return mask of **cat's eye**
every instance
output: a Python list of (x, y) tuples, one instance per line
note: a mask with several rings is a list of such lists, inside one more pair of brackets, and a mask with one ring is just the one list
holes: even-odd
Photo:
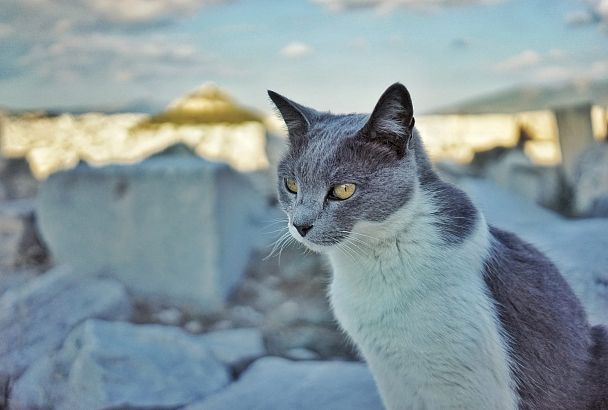
[(286, 188), (291, 192), (293, 193), (297, 193), (298, 191), (298, 186), (297, 181), (293, 178), (286, 178), (285, 181)]
[(334, 199), (343, 200), (350, 198), (354, 194), (356, 190), (356, 185), (351, 183), (341, 184), (334, 187), (332, 189), (330, 192), (330, 198)]

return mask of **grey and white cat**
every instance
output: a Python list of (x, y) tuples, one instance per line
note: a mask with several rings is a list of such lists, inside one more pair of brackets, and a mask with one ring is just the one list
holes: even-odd
[(310, 249), (327, 254), (334, 270), (329, 293), (335, 315), (368, 363), (387, 409), (608, 409), (608, 333), (604, 327), (590, 327), (579, 301), (553, 264), (537, 250), (514, 235), (487, 225), (483, 215), (462, 191), (438, 178), (432, 168), (414, 124), (412, 101), (406, 87), (397, 83), (386, 89), (371, 114), (336, 115), (307, 108), (269, 90), (269, 94), (286, 123), (289, 133), (290, 149), (278, 166), (280, 204), (288, 216), (288, 228), (294, 237)]

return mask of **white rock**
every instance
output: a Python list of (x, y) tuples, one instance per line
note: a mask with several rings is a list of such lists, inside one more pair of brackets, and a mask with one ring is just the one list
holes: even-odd
[(364, 364), (351, 362), (293, 362), (278, 358), (263, 358), (253, 363), (239, 380), (220, 392), (199, 403), (189, 406), (184, 410), (247, 410), (251, 409), (280, 410), (288, 409), (309, 410), (329, 409), (334, 410), (382, 410), (383, 408), (371, 375)]
[(200, 336), (211, 350), (216, 358), (227, 365), (233, 366), (245, 361), (263, 356), (266, 352), (261, 331), (255, 328), (241, 328), (237, 329), (217, 330)]
[(183, 315), (179, 309), (175, 308), (167, 308), (162, 310), (155, 315), (156, 317), (161, 323), (169, 325), (176, 325), (180, 323), (182, 319)]
[(489, 223), (517, 234), (525, 240), (533, 244), (555, 262), (586, 308), (591, 323), (608, 323), (608, 229), (608, 220), (603, 218), (570, 220), (561, 217), (557, 214), (537, 206), (487, 181), (470, 179), (462, 181), (460, 185), (471, 195), (475, 203), (481, 207)]
[(266, 201), (251, 185), (247, 179), (224, 164), (212, 163), (191, 154), (161, 154), (136, 165), (95, 168), (80, 166), (70, 171), (54, 174), (41, 186), (38, 209), (41, 231), (56, 260), (69, 263), (84, 274), (104, 268), (113, 273), (137, 299), (153, 304), (158, 303), (200, 313), (214, 312), (221, 309), (227, 296), (244, 273), (251, 251), (259, 236), (259, 212), (266, 208)]
[(319, 359), (319, 355), (311, 350), (303, 348), (294, 348), (287, 351), (286, 354), (287, 357), (294, 360), (312, 360)]
[(65, 267), (58, 267), (22, 285), (8, 290), (0, 298), (0, 372), (17, 377), (33, 362), (51, 353), (59, 347), (72, 328), (87, 318), (124, 319), (130, 317), (131, 309), (127, 294), (123, 286), (113, 280), (79, 276)]
[(184, 326), (185, 329), (191, 333), (196, 334), (201, 333), (204, 329), (202, 324), (199, 321), (193, 320), (187, 322)]
[(204, 398), (228, 384), (230, 379), (227, 369), (215, 359), (202, 338), (192, 336), (178, 328), (159, 325), (134, 325), (122, 322), (108, 322), (90, 319), (72, 332), (59, 352), (50, 358), (36, 364), (17, 381), (12, 392), (11, 404), (19, 408), (41, 407), (50, 405), (59, 410), (125, 408), (176, 408)]

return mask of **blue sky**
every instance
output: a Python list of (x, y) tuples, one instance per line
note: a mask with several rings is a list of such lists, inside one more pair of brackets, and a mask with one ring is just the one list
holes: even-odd
[(115, 107), (143, 100), (160, 106), (206, 81), (214, 81), (244, 104), (267, 111), (270, 107), (265, 92), (268, 87), (307, 105), (339, 112), (370, 110), (385, 87), (398, 80), (410, 87), (418, 111), (428, 111), (461, 100), (522, 84), (557, 84), (570, 81), (585, 82), (608, 78), (608, 0), (186, 0), (2, 0), (0, 7), (0, 106), (15, 108), (52, 107)]

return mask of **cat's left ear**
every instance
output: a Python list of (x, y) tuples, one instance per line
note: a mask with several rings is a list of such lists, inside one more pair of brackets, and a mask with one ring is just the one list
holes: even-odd
[(408, 145), (412, 137), (415, 122), (413, 114), (413, 104), (409, 93), (406, 87), (399, 83), (395, 83), (388, 88), (382, 95), (376, 105), (368, 121), (361, 131), (361, 136), (370, 142), (381, 144), (395, 151), (399, 158), (403, 157), (407, 151)]
[(288, 129), (290, 141), (293, 143), (298, 143), (305, 137), (310, 128), (311, 123), (318, 114), (315, 110), (301, 105), (292, 101), (273, 91), (268, 90), (268, 94), (280, 113)]

